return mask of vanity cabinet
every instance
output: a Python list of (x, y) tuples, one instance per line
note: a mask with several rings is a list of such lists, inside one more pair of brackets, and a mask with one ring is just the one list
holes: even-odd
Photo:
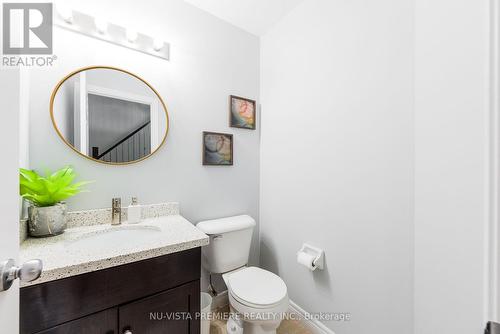
[(200, 309), (200, 264), (201, 253), (199, 247), (193, 249), (140, 261), (22, 288), (20, 292), (21, 301), (20, 308), (20, 334), (120, 334), (124, 333), (157, 334), (173, 333), (178, 334), (200, 334), (200, 320), (198, 316)]
[(194, 299), (195, 295), (199, 296), (199, 281), (195, 284), (191, 283), (187, 285), (164, 292), (120, 307), (119, 310), (119, 333), (125, 332), (130, 329), (133, 333), (163, 333), (194, 333), (190, 329), (191, 322), (189, 318), (192, 313), (191, 303), (196, 302), (199, 306), (199, 297)]
[(117, 328), (118, 313), (116, 308), (107, 310), (88, 316), (56, 326), (52, 328), (38, 332), (41, 334), (72, 334), (95, 333), (111, 334), (118, 333)]

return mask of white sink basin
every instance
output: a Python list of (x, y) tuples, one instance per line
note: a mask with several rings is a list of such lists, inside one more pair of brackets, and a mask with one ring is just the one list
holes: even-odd
[(147, 242), (158, 237), (161, 230), (160, 228), (153, 226), (128, 226), (111, 227), (108, 229), (85, 234), (76, 239), (69, 242), (66, 247), (70, 249), (87, 249), (95, 247), (96, 249), (123, 247), (129, 248), (142, 245)]

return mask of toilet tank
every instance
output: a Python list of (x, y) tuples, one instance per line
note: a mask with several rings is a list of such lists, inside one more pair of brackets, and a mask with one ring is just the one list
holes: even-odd
[(256, 224), (254, 219), (247, 215), (235, 216), (199, 222), (196, 226), (202, 231), (210, 237), (209, 245), (202, 247), (202, 264), (205, 269), (212, 273), (224, 273), (246, 265), (248, 262), (251, 244), (253, 229)]

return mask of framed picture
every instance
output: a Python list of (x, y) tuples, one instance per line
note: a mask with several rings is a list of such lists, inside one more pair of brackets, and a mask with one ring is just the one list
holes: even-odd
[(230, 126), (232, 127), (256, 130), (256, 101), (232, 95), (230, 97)]
[(233, 166), (233, 135), (231, 134), (220, 133), (210, 132), (203, 132), (203, 165), (222, 166)]

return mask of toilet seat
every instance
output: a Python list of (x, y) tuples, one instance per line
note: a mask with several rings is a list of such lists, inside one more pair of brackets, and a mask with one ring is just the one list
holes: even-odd
[(229, 292), (233, 298), (242, 304), (249, 307), (258, 309), (271, 308), (288, 301), (287, 290), (286, 285), (281, 278), (273, 273), (257, 267), (248, 267), (236, 271), (232, 273), (227, 274), (227, 284)]

